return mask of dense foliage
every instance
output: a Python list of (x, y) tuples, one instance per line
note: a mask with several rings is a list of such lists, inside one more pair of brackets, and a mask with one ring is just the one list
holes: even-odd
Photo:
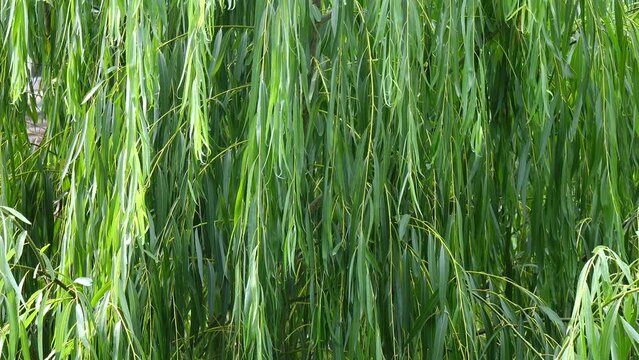
[[(639, 355), (639, 248), (639, 4), (624, 0), (466, 0), (462, 1), (388, 0), (0, 0), (0, 314), (0, 353), (3, 358), (208, 358), (429, 359), (627, 358)], [(25, 119), (48, 124), (40, 143), (31, 144)], [(37, 76), (42, 94), (36, 94), (30, 81)]]

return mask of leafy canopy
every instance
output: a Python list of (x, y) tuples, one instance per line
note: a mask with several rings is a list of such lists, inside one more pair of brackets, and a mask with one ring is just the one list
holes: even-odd
[[(0, 289), (0, 353), (2, 358), (220, 358), (433, 359), (626, 358), (639, 355), (638, 298), (639, 101), (639, 3), (623, 0), (468, 0), (464, 1), (416, 0), (124, 0), (80, 1), (0, 0)], [(47, 132), (37, 145), (27, 133), (45, 122)]]

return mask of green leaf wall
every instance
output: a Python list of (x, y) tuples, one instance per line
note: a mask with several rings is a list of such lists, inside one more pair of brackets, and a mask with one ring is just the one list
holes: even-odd
[[(625, 0), (466, 0), (462, 1), (418, 0), (0, 0), (0, 316), (0, 358), (13, 359), (75, 358), (80, 359), (429, 359), (632, 358), (638, 356), (639, 248), (639, 3)], [(33, 144), (32, 123), (47, 127), (43, 138)]]

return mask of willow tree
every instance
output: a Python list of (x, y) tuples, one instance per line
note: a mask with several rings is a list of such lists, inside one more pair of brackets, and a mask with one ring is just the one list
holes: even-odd
[[(624, 0), (506, 0), (502, 1), (280, 0), (124, 0), (80, 1), (0, 0), (0, 221), (0, 353), (2, 358), (233, 358), (376, 359), (409, 358), (626, 358), (638, 355), (639, 108), (639, 4)], [(42, 139), (28, 136), (33, 123), (47, 130)]]

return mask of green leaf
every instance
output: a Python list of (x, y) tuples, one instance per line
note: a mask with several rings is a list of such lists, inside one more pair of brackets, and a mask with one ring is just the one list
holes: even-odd
[(81, 285), (85, 287), (91, 287), (93, 283), (93, 281), (91, 278), (85, 277), (79, 277), (74, 280), (74, 283)]
[(31, 223), (20, 213), (14, 209), (10, 207), (4, 206), (0, 206), (0, 208), (17, 219), (24, 223), (28, 225), (31, 225)]

